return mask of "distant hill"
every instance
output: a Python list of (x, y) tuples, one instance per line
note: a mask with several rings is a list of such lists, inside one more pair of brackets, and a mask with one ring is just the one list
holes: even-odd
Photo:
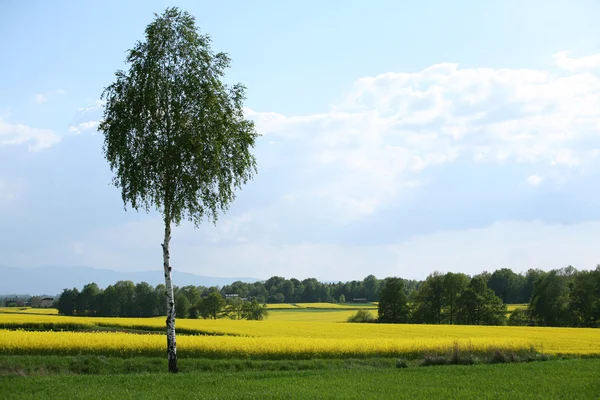
[[(164, 276), (161, 270), (133, 272), (123, 272), (105, 269), (98, 269), (87, 267), (76, 267), (54, 266), (30, 268), (19, 268), (0, 266), (0, 295), (18, 293), (33, 295), (46, 294), (52, 295), (61, 293), (63, 289), (77, 287), (80, 291), (86, 283), (95, 282), (99, 287), (104, 288), (115, 283), (120, 280), (128, 280), (138, 283), (143, 281), (155, 286), (160, 283), (164, 283)], [(172, 274), (174, 284), (180, 287), (188, 285), (203, 286), (223, 286), (236, 281), (240, 281), (252, 283), (258, 281), (258, 279), (246, 277), (208, 277), (174, 270)]]

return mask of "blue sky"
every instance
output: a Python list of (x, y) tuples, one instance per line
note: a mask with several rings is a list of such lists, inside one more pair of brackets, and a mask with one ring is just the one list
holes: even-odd
[(172, 257), (174, 268), (203, 275), (337, 279), (360, 279), (369, 274), (421, 278), (436, 270), (475, 273), (509, 267), (518, 272), (533, 268), (552, 269), (571, 264), (580, 269), (594, 268), (599, 261), (600, 210), (595, 201), (600, 193), (600, 48), (599, 3), (552, 1), (293, 2), (115, 2), (3, 2), (0, 6), (0, 183), (0, 251), (5, 265), (20, 267), (70, 265), (133, 271), (161, 268), (161, 222), (156, 213), (146, 214), (123, 210), (119, 190), (110, 185), (111, 174), (101, 152), (102, 136), (95, 128), (102, 115), (101, 92), (124, 65), (125, 56), (156, 13), (174, 4), (194, 15), (202, 32), (212, 35), (214, 50), (228, 52), (233, 62), (225, 80), (247, 84), (247, 116), (255, 121), (262, 136), (256, 148), (259, 175), (238, 194), (238, 198), (216, 226), (207, 223), (196, 230), (186, 222), (174, 230)]

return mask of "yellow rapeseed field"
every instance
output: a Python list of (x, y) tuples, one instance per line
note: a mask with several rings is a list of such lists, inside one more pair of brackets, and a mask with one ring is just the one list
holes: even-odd
[[(446, 325), (363, 324), (320, 321), (316, 318), (342, 313), (351, 315), (353, 311), (307, 312), (298, 311), (290, 312), (279, 311), (280, 317), (262, 321), (228, 320), (200, 320), (180, 319), (175, 323), (179, 332), (201, 332), (227, 336), (178, 336), (178, 350), (183, 356), (279, 358), (342, 357), (389, 356), (418, 354), (451, 347), (456, 340), (462, 346), (472, 346), (477, 351), (496, 347), (516, 349), (532, 346), (541, 351), (553, 354), (577, 354), (600, 355), (600, 330), (583, 328), (501, 327)], [(165, 353), (165, 335), (144, 335), (116, 332), (33, 332), (9, 330), (0, 330), (0, 354), (48, 353), (66, 354), (87, 353), (128, 355), (143, 354), (150, 355)], [(73, 326), (94, 328), (96, 326), (130, 328), (164, 328), (164, 317), (150, 318), (96, 318), (17, 314), (0, 314), (0, 327), (8, 328), (21, 326), (46, 329)], [(284, 314), (293, 315), (296, 320), (285, 320)]]
[(365, 309), (377, 309), (377, 304), (370, 304), (336, 303), (278, 303), (276, 304), (267, 304), (267, 308), (270, 310), (285, 309), (347, 309), (358, 309), (356, 308)]
[[(34, 317), (32, 315), (16, 313), (9, 315), (0, 315), (0, 328), (5, 327), (10, 327), (16, 325), (27, 325), (31, 327), (39, 326), (41, 328), (47, 328), (51, 325), (59, 327), (64, 324), (67, 325), (91, 326), (95, 325), (104, 326), (110, 326), (117, 325), (125, 328), (144, 327), (151, 326), (160, 327), (164, 327), (164, 317), (148, 318), (137, 318), (81, 317), (69, 317), (54, 315), (38, 315)], [(346, 322), (349, 317), (357, 312), (355, 310), (347, 310), (341, 309), (317, 311), (308, 311), (301, 309), (290, 310), (282, 309), (275, 309), (269, 311), (268, 321), (339, 322)], [(198, 321), (193, 320), (190, 326), (189, 320), (177, 319), (177, 325), (183, 324), (191, 329), (198, 329), (200, 332), (205, 330), (198, 327)], [(371, 314), (375, 317), (377, 313), (375, 310), (370, 310)]]
[(42, 308), (20, 307), (0, 307), (0, 313), (8, 313), (31, 314), (54, 315), (58, 315), (58, 310), (54, 308)]
[(378, 306), (371, 304), (366, 304), (360, 303), (356, 304), (352, 303), (341, 303), (343, 304), (337, 303), (296, 303), (296, 306), (300, 308), (325, 309), (346, 309), (365, 308), (370, 309), (368, 308), (376, 309)]
[(267, 304), (267, 309), (271, 310), (276, 309), (301, 309), (297, 305), (288, 303), (276, 303), (272, 304)]
[[(301, 309), (299, 310), (270, 310), (268, 320), (269, 321), (316, 322), (346, 322), (348, 318), (356, 313), (356, 310), (349, 310), (339, 309), (323, 311), (306, 311)], [(377, 312), (372, 310), (368, 311), (375, 317), (377, 316)]]
[[(512, 349), (517, 350), (526, 349), (531, 345), (525, 340), (514, 338), (510, 339), (502, 338), (492, 341), (479, 338), (455, 340), (448, 338), (370, 338), (316, 338), (297, 336), (261, 337), (209, 336), (181, 336), (178, 337), (178, 353), (183, 357), (286, 359), (333, 358), (393, 356), (416, 356), (433, 351), (446, 351), (452, 348), (457, 341), (460, 348), (468, 348), (474, 351), (487, 351), (493, 348)], [(37, 332), (0, 330), (0, 354), (86, 354), (132, 356), (138, 355), (153, 356), (164, 355), (166, 351), (166, 341), (164, 335), (138, 335), (123, 333), (103, 332), (99, 333), (79, 332)]]
[(516, 309), (527, 309), (528, 305), (529, 304), (507, 304), (507, 311), (511, 312), (515, 310)]

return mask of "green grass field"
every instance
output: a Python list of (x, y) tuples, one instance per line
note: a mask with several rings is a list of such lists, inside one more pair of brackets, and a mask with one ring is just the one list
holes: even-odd
[(494, 365), (419, 367), (402, 369), (392, 368), (372, 368), (290, 371), (204, 372), (182, 373), (174, 376), (166, 373), (107, 375), (66, 375), (0, 378), (0, 395), (2, 399), (143, 399), (191, 399), (195, 398), (238, 399), (378, 399), (386, 398), (435, 399), (443, 398), (478, 399), (598, 399), (600, 394), (600, 359), (572, 359), (542, 362)]

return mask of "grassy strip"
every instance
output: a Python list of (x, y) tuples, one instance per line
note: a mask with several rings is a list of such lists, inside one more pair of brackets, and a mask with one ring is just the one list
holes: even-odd
[[(117, 374), (140, 373), (157, 373), (167, 371), (167, 357), (130, 357), (124, 358), (87, 355), (75, 356), (0, 356), (0, 376), (36, 376), (66, 374)], [(179, 358), (180, 373), (202, 372), (276, 371), (289, 371), (334, 369), (379, 368), (394, 368), (397, 362), (396, 358), (346, 359), (283, 360), (251, 360), (229, 359)]]
[[(558, 359), (557, 357), (534, 353), (520, 353), (496, 351), (483, 356), (477, 354), (461, 352), (456, 350), (443, 354), (428, 354), (420, 359), (409, 359), (385, 357), (361, 358), (291, 360), (229, 359), (217, 359), (180, 357), (180, 368), (182, 372), (210, 371), (217, 372), (257, 370), (278, 371), (318, 369), (393, 368), (401, 368), (438, 365), (461, 365), (511, 363), (518, 363)], [(79, 354), (71, 356), (47, 355), (8, 355), (0, 356), (0, 376), (18, 375), (23, 376), (59, 374), (118, 374), (148, 372), (164, 372), (167, 368), (167, 357), (123, 357)]]
[(346, 369), (291, 371), (265, 371), (182, 373), (175, 375), (164, 373), (116, 375), (95, 375), (20, 377), (5, 377), (0, 379), (0, 389), (3, 399), (101, 399), (108, 398), (131, 399), (175, 398), (264, 399), (370, 399), (393, 398), (428, 399), (437, 398), (484, 399), (494, 398), (531, 399), (596, 399), (600, 390), (598, 375), (600, 359), (581, 360), (577, 359), (525, 364), (465, 366), (397, 369)]

